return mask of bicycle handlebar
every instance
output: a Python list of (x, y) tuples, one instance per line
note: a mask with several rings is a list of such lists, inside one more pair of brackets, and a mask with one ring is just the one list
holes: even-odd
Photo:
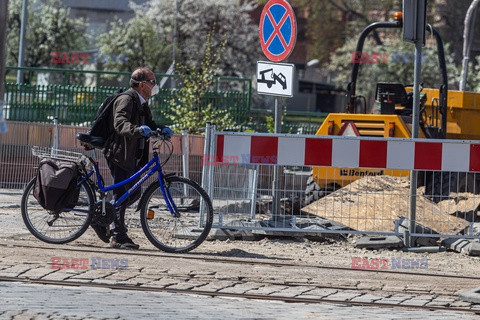
[(161, 129), (156, 129), (155, 131), (151, 131), (150, 136), (150, 138), (157, 138), (158, 140), (169, 141), (170, 141), (171, 137), (168, 136), (170, 135), (160, 132), (163, 130)]

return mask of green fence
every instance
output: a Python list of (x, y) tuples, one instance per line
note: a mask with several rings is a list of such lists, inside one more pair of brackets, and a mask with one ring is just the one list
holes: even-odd
[[(315, 134), (323, 122), (328, 113), (302, 112), (293, 112), (284, 110), (282, 116), (282, 124), (281, 133), (300, 134)], [(274, 119), (275, 115), (274, 112), (258, 109), (252, 109), (250, 112), (251, 121), (245, 129), (252, 130), (256, 132), (274, 132)]]
[[(79, 70), (7, 67), (6, 102), (4, 109), (4, 115), (7, 120), (37, 122), (51, 122), (56, 116), (60, 124), (89, 126), (103, 100), (109, 95), (128, 86), (130, 73), (126, 72), (91, 71)], [(228, 77), (217, 77), (209, 91), (203, 96), (202, 105), (210, 104), (217, 109), (227, 110), (238, 125), (233, 130), (263, 132), (273, 132), (274, 113), (264, 110), (250, 110), (251, 86), (251, 80), (247, 79)], [(158, 82), (165, 81), (164, 87), (152, 100), (150, 104), (154, 119), (159, 119), (161, 123), (169, 124), (166, 116), (170, 113), (169, 102), (175, 97), (182, 85), (182, 78), (177, 75), (156, 74)], [(321, 113), (291, 112), (284, 111), (282, 121), (282, 133), (305, 134), (315, 134), (326, 115)], [(22, 70), (30, 83), (18, 84), (16, 80), (16, 70)]]
[[(31, 84), (22, 84), (7, 82), (6, 87), (4, 115), (7, 120), (38, 122), (48, 122), (57, 117), (60, 124), (82, 125), (89, 126), (102, 102), (108, 95), (125, 88), (124, 82), (128, 83), (129, 73), (55, 69), (29, 68), (20, 68), (28, 74)], [(202, 102), (205, 106), (211, 103), (217, 109), (228, 110), (238, 124), (243, 124), (247, 122), (250, 108), (251, 83), (249, 79), (218, 77), (210, 90), (205, 93)], [(155, 119), (161, 119), (164, 123), (169, 110), (169, 103), (176, 95), (182, 84), (182, 79), (178, 76), (156, 74), (158, 80), (165, 78), (169, 81), (175, 80), (175, 88), (162, 89), (152, 100), (150, 105)], [(42, 74), (54, 75), (54, 77), (47, 77), (63, 84), (38, 84)], [(107, 78), (117, 86), (91, 86), (79, 85), (86, 82), (105, 83)], [(20, 69), (15, 67), (8, 67), (9, 71)]]

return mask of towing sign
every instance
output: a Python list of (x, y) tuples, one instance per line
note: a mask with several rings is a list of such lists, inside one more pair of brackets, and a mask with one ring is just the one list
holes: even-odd
[(257, 63), (257, 92), (260, 94), (293, 97), (293, 88), (294, 66), (293, 64), (276, 63), (259, 61)]

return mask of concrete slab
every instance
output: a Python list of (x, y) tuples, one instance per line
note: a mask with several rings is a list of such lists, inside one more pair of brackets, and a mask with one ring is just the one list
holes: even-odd
[(459, 296), (462, 300), (471, 302), (476, 303), (480, 303), (480, 288), (477, 288), (469, 290), (463, 292), (459, 294)]
[(446, 239), (441, 242), (442, 246), (444, 246), (448, 249), (461, 253), (463, 249), (469, 245), (470, 241), (465, 239), (449, 238), (450, 239)]
[(235, 237), (233, 233), (235, 231), (233, 231), (226, 229), (213, 229), (209, 234), (207, 240), (218, 240), (222, 241), (231, 240), (235, 240)]
[(474, 241), (476, 240), (449, 238), (451, 239), (446, 239), (442, 241), (442, 245), (449, 249), (457, 252), (466, 254), (472, 256), (480, 256), (480, 242)]
[[(227, 225), (227, 227), (231, 227), (231, 229), (227, 228), (217, 229), (212, 229), (207, 239), (208, 240), (218, 240), (223, 241), (232, 240), (255, 241), (261, 240), (263, 238), (260, 234), (256, 234), (252, 231), (254, 230), (244, 229), (241, 228), (254, 228), (258, 227), (254, 222), (247, 224), (243, 223), (232, 223)], [(239, 228), (241, 229), (234, 229)]]
[[(415, 233), (433, 235), (430, 237), (414, 237), (414, 242), (415, 246), (427, 247), (432, 246), (436, 246), (438, 245), (437, 240), (438, 242), (440, 238), (433, 236), (436, 232), (429, 228), (416, 224), (415, 227)], [(409, 230), (410, 224), (410, 220), (406, 218), (402, 217), (400, 217), (399, 222), (400, 220), (399, 227), (399, 232), (402, 233), (406, 230)]]
[(470, 256), (480, 256), (480, 242), (477, 242), (471, 241), (470, 245), (467, 249)]
[(402, 239), (396, 236), (379, 236), (371, 237), (367, 236), (359, 239), (355, 244), (355, 248), (377, 249), (390, 248), (403, 248), (404, 244)]

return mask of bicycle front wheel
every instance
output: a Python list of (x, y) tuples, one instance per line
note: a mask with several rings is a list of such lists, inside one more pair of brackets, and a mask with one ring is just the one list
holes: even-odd
[(141, 208), (141, 221), (143, 230), (148, 239), (158, 248), (164, 251), (172, 253), (181, 253), (190, 251), (200, 245), (206, 238), (211, 229), (213, 220), (213, 209), (211, 201), (206, 192), (195, 182), (186, 178), (175, 176), (166, 178), (165, 187), (170, 194), (174, 204), (176, 206), (178, 214), (172, 214), (169, 209), (162, 193), (158, 182), (153, 183), (145, 192), (143, 204)]
[(55, 212), (44, 209), (38, 202), (33, 194), (36, 178), (33, 178), (27, 185), (22, 196), (21, 209), (23, 219), (26, 226), (31, 233), (37, 238), (45, 242), (59, 244), (71, 242), (81, 236), (87, 229), (90, 224), (94, 201), (94, 196), (90, 186), (84, 181), (80, 186), (80, 191), (77, 203), (71, 208), (66, 208)]

